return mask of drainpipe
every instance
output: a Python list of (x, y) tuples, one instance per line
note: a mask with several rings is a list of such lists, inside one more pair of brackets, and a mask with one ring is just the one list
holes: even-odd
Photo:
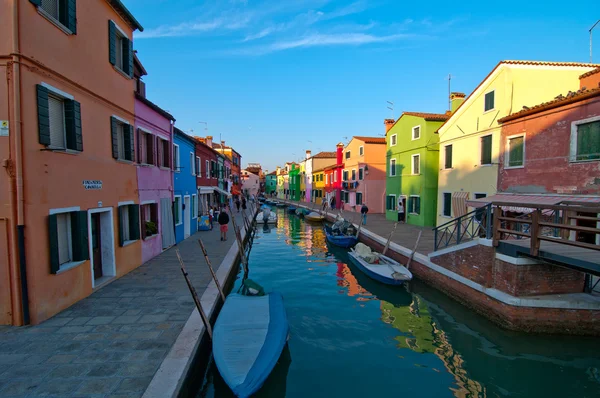
[[(24, 220), (23, 168), (23, 164), (21, 104), (20, 54), (19, 5), (17, 0), (13, 5), (13, 32), (12, 55), (13, 95), (13, 106), (12, 125), (14, 137), (14, 153), (11, 153), (11, 157), (14, 161), (15, 170), (11, 185), (15, 192), (11, 196), (13, 215), (12, 227), (16, 217), (16, 241), (11, 233), (11, 245), (14, 253), (18, 253), (18, 263), (14, 255), (11, 258), (11, 273), (13, 277), (11, 283), (13, 302), (13, 322), (18, 325), (30, 323), (28, 292), (26, 268), (26, 262), (24, 232), (25, 225)], [(20, 283), (20, 293), (16, 276), (19, 275)], [(17, 308), (20, 294), (21, 308)]]

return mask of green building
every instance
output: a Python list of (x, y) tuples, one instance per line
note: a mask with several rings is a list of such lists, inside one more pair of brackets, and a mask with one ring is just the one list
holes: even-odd
[(300, 200), (301, 193), (300, 174), (300, 168), (298, 164), (292, 162), (291, 168), (289, 172), (289, 197), (291, 200), (298, 201)]
[(265, 176), (265, 194), (267, 195), (271, 195), (272, 193), (277, 191), (277, 172), (275, 171), (270, 173)]
[(443, 114), (404, 112), (396, 122), (391, 119), (386, 119), (386, 203), (386, 218), (395, 221), (398, 217), (397, 209), (398, 201), (402, 201), (405, 211), (405, 221), (410, 224), (421, 226), (436, 226), (437, 194), (439, 163), (439, 136), (435, 133), (441, 125), (449, 118), (450, 114)]

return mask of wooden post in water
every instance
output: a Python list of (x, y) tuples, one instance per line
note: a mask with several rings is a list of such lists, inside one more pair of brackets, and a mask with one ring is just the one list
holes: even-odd
[(215, 283), (222, 299), (224, 301), (226, 299), (222, 288), (214, 270), (211, 263), (209, 258), (205, 247), (201, 239), (197, 239), (200, 246), (212, 276)]
[(418, 247), (419, 242), (422, 234), (422, 231), (420, 231), (414, 248), (407, 262), (406, 267), (408, 270), (409, 268), (415, 253)]
[(195, 289), (192, 284), (190, 280), (183, 261), (180, 255), (178, 248), (176, 248), (175, 251), (183, 274), (189, 289), (202, 320), (207, 330), (210, 339), (212, 340), (212, 328), (208, 318), (202, 307), (200, 300)]
[(240, 252), (240, 256), (241, 260), (245, 267), (247, 267), (247, 261), (245, 257), (244, 248), (239, 229), (235, 220), (235, 216), (232, 216), (232, 222), (234, 229), (234, 234), (237, 240), (239, 252)]
[(382, 252), (382, 253), (384, 256), (387, 251), (388, 250), (391, 239), (397, 227), (398, 223), (397, 221), (394, 225), (394, 227), (390, 233), (390, 234), (387, 241), (385, 246)]

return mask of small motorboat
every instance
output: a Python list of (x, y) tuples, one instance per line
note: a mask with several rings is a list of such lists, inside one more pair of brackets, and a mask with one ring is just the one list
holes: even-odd
[(259, 390), (277, 363), (287, 342), (289, 327), (282, 296), (278, 293), (271, 293), (261, 296), (247, 296), (235, 293), (228, 296), (217, 319), (213, 333), (213, 355), (215, 363), (223, 379), (237, 397), (244, 398), (250, 397)]
[(316, 212), (310, 212), (310, 213), (305, 215), (304, 217), (306, 221), (313, 222), (322, 222), (325, 218), (324, 216)]
[(346, 230), (336, 228), (335, 223), (333, 227), (325, 226), (325, 230), (326, 236), (327, 241), (334, 245), (345, 248), (349, 248), (352, 247), (358, 243), (358, 239), (354, 227), (350, 228), (349, 226)]
[(382, 254), (373, 251), (367, 246), (361, 243), (357, 243), (355, 248), (348, 253), (352, 263), (357, 266), (360, 270), (373, 279), (386, 284), (395, 285), (400, 285), (407, 281), (412, 280), (412, 273), (405, 267), (396, 261)]
[(265, 217), (266, 219), (266, 223), (271, 224), (276, 224), (277, 222), (277, 214), (274, 212), (268, 212), (262, 211), (257, 214), (256, 221), (258, 223), (265, 223)]
[(287, 209), (287, 212), (290, 214), (296, 214), (296, 212), (297, 208), (293, 206), (289, 206)]
[(297, 208), (295, 214), (296, 212), (296, 215), (302, 218), (307, 214), (311, 213), (310, 212), (310, 210), (302, 208)]

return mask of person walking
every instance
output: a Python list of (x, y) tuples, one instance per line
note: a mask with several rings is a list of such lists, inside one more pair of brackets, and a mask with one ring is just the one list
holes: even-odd
[(404, 223), (405, 212), (402, 199), (399, 199), (398, 204), (397, 210), (398, 214), (398, 222)]
[(211, 231), (213, 229), (214, 213), (213, 207), (211, 205), (209, 212), (210, 227)]
[(362, 224), (365, 225), (366, 225), (367, 221), (367, 214), (369, 210), (366, 204), (362, 204), (361, 210), (360, 211), (362, 215)]
[(247, 205), (246, 198), (244, 197), (242, 197), (242, 203), (241, 201), (242, 209), (245, 211), (247, 209)]
[(237, 211), (239, 214), (240, 210), (240, 203), (241, 205), (239, 198), (236, 198), (235, 203), (235, 204), (237, 208)]
[(220, 240), (222, 241), (226, 241), (227, 239), (228, 224), (229, 222), (229, 216), (225, 210), (226, 209), (222, 209), (219, 214), (218, 218), (218, 222), (220, 226), (220, 236), (221, 234)]
[(330, 204), (331, 209), (334, 210), (335, 210), (336, 201), (335, 196), (332, 196)]

